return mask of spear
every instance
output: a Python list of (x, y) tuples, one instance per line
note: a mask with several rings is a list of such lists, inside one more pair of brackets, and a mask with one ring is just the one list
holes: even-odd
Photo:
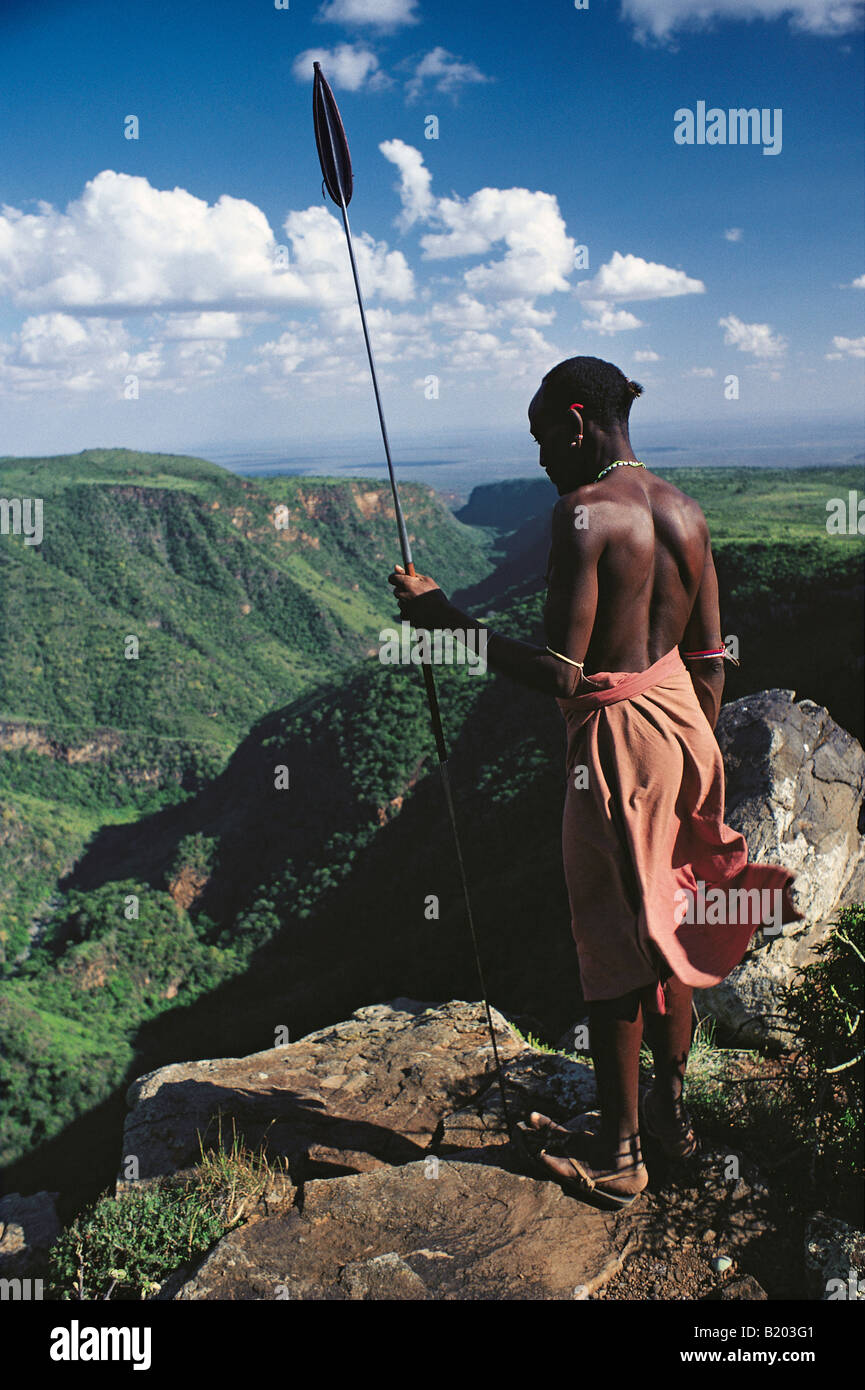
[[(346, 134), (333, 93), (316, 60), (314, 67), (313, 112), (316, 143), (325, 187), (331, 198), (341, 211), (372, 381), (393, 499), (404, 570), (409, 577), (415, 575), (411, 549), (399, 497), (355, 257), (347, 210), (353, 191), (353, 174)], [(457, 825), (448, 768), (447, 750), (444, 738), (436, 689), (430, 660), (421, 662), (444, 793), (451, 825), (471, 938), (493, 1054), (504, 1119), (509, 1136), (513, 1138), (496, 1038), (485, 985), (466, 874)]]

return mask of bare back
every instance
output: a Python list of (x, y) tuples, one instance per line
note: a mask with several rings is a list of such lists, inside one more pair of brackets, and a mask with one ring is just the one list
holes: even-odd
[(600, 670), (642, 671), (681, 642), (720, 643), (717, 587), (707, 524), (698, 503), (647, 470), (618, 468), (599, 482), (584, 485), (563, 496), (554, 509), (544, 622), (548, 644), (557, 651), (578, 648), (588, 674)]

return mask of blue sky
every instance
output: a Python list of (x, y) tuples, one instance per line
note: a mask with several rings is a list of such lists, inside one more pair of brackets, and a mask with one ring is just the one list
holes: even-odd
[[(6, 0), (0, 21), (0, 104), (4, 157), (0, 174), (0, 453), (38, 454), (112, 445), (169, 450), (196, 441), (294, 442), (376, 435), (374, 408), (338, 212), (322, 199), (311, 117), (312, 57), (318, 55), (339, 99), (357, 178), (350, 212), (389, 424), (398, 436), (418, 439), (480, 426), (524, 430), (526, 406), (542, 374), (562, 358), (583, 353), (613, 360), (646, 386), (633, 420), (750, 422), (768, 438), (781, 417), (852, 418), (862, 409), (863, 305), (863, 0), (602, 0), (491, 4), (488, 0), (291, 0), (287, 10), (268, 0), (44, 0), (38, 5)], [(767, 113), (755, 143), (720, 143), (733, 108)], [(714, 143), (676, 143), (700, 103), (714, 110)], [(126, 117), (138, 117), (138, 139), (125, 139)], [(430, 115), (438, 118), (438, 139), (426, 139)]]

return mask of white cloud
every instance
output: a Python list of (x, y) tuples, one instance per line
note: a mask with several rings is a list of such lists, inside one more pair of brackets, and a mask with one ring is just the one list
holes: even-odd
[(734, 243), (742, 242), (743, 232), (743, 228), (733, 227), (725, 229), (724, 234), (725, 239)]
[(415, 67), (413, 76), (406, 84), (406, 97), (409, 102), (417, 100), (428, 84), (437, 92), (454, 97), (464, 85), (471, 84), (485, 84), (494, 80), (481, 72), (475, 64), (462, 62), (442, 47), (437, 46), (423, 57)]
[(239, 315), (233, 313), (219, 312), (198, 313), (166, 316), (160, 335), (167, 339), (201, 340), (210, 341), (240, 338), (244, 334)]
[(852, 358), (865, 358), (865, 336), (854, 339), (836, 335), (833, 339), (833, 346), (836, 350), (836, 356), (848, 356)]
[(310, 48), (299, 54), (292, 65), (292, 73), (300, 83), (310, 83), (313, 78), (313, 62), (318, 61), (327, 80), (332, 87), (349, 91), (358, 91), (365, 87), (375, 91), (390, 84), (390, 79), (380, 70), (378, 58), (371, 50), (363, 46), (343, 43), (333, 49), (319, 48)]
[(616, 250), (608, 262), (602, 266), (592, 280), (581, 282), (576, 289), (581, 298), (620, 301), (648, 300), (705, 292), (705, 286), (702, 281), (688, 277), (684, 272), (659, 263), (650, 262), (632, 254), (623, 255)]
[(417, 0), (327, 0), (318, 13), (317, 19), (349, 26), (357, 25), (375, 27), (385, 30), (391, 30), (404, 26), (419, 23), (419, 17), (416, 11)]
[[(331, 384), (354, 384), (369, 390), (369, 374), (356, 304), (323, 309), (315, 322), (292, 320), (279, 337), (254, 348), (256, 361), (245, 368), (247, 374), (258, 378), (264, 392), (284, 396), (286, 377), (321, 391)], [(426, 315), (372, 308), (366, 313), (378, 367), (410, 360), (427, 360), (431, 352), (430, 326)]]
[[(343, 227), (325, 207), (313, 207), (303, 211), (289, 212), (285, 222), (285, 229), (291, 243), (292, 263), (303, 293), (294, 298), (323, 306), (354, 303), (355, 292), (349, 266)], [(364, 296), (379, 294), (384, 298), (406, 301), (414, 296), (414, 277), (401, 251), (389, 251), (386, 242), (376, 242), (368, 233), (353, 232), (353, 243)]]
[(521, 188), (502, 189), (482, 188), (467, 198), (434, 198), (420, 152), (398, 140), (380, 145), (381, 152), (400, 169), (400, 195), (403, 206), (401, 223), (419, 221), (444, 229), (424, 235), (420, 240), (425, 259), (433, 260), (482, 255), (502, 241), (508, 250), (502, 259), (468, 269), (463, 275), (465, 285), (476, 297), (481, 291), (503, 299), (530, 297), (569, 289), (568, 274), (573, 268), (575, 244), (567, 231), (555, 195)]
[(393, 139), (379, 144), (379, 150), (388, 160), (396, 165), (400, 174), (398, 189), (403, 209), (398, 221), (402, 229), (408, 229), (417, 220), (427, 218), (434, 210), (435, 200), (431, 192), (432, 175), (425, 165), (420, 151), (398, 139)]
[(556, 316), (554, 310), (543, 311), (536, 308), (529, 300), (516, 298), (502, 301), (496, 305), (485, 304), (468, 293), (461, 293), (451, 299), (438, 302), (430, 309), (430, 320), (453, 332), (471, 329), (480, 331), (495, 326), (511, 325), (512, 330), (535, 329), (553, 323)]
[(658, 354), (652, 350), (637, 350), (634, 354), (634, 361), (642, 363), (652, 363), (661, 360)]
[(740, 351), (751, 354), (760, 359), (768, 359), (782, 356), (786, 350), (787, 344), (783, 336), (773, 334), (770, 325), (755, 323), (747, 324), (734, 315), (730, 315), (719, 320), (719, 325), (725, 329), (725, 344), (736, 347)]
[[(34, 215), (4, 206), (0, 218), (0, 288), (23, 310), (68, 310), (83, 313), (143, 313), (158, 309), (239, 311), (299, 304), (329, 304), (351, 299), (354, 294), (341, 224), (322, 206), (289, 213), (284, 226), (290, 243), (287, 268), (277, 262), (277, 241), (263, 212), (251, 202), (224, 195), (212, 206), (183, 189), (158, 190), (145, 178), (105, 170), (87, 183), (81, 196), (61, 212), (42, 202)], [(402, 300), (413, 295), (413, 277), (404, 256), (361, 232), (354, 240), (366, 294)]]
[(865, 289), (865, 273), (855, 278), (852, 283), (851, 287), (856, 288)]
[(643, 323), (627, 310), (615, 310), (612, 305), (605, 301), (589, 300), (585, 306), (588, 311), (595, 315), (595, 319), (583, 319), (582, 326), (587, 330), (611, 336), (617, 333), (643, 327)]
[(133, 373), (140, 377), (155, 377), (162, 366), (158, 345), (145, 352), (134, 352), (127, 331), (119, 320), (107, 318), (80, 319), (64, 313), (54, 312), (25, 318), (18, 333), (0, 347), (0, 385), (18, 394), (66, 391), (81, 393), (113, 386), (118, 393), (122, 390), (125, 375)]
[(862, 24), (863, 0), (622, 0), (622, 16), (633, 23), (636, 38), (641, 41), (668, 41), (677, 31), (706, 29), (718, 21), (787, 20), (794, 29), (818, 35), (837, 35), (854, 31)]
[(710, 379), (715, 376), (715, 370), (710, 367), (692, 367), (682, 374), (688, 377)]

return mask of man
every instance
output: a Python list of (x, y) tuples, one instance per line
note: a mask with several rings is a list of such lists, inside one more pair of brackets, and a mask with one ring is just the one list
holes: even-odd
[[(544, 624), (549, 645), (545, 649), (488, 632), (486, 655), (491, 668), (557, 699), (566, 722), (568, 780), (562, 828), (563, 859), (601, 1109), (601, 1124), (574, 1134), (534, 1112), (529, 1121), (545, 1146), (540, 1152), (547, 1169), (569, 1187), (612, 1205), (629, 1205), (648, 1182), (640, 1145), (640, 1127), (670, 1156), (689, 1157), (698, 1147), (681, 1099), (691, 1037), (692, 987), (718, 984), (742, 958), (756, 927), (798, 919), (790, 894), (794, 875), (775, 865), (748, 865), (745, 840), (724, 824), (724, 769), (714, 732), (725, 678), (717, 587), (707, 523), (698, 504), (636, 460), (627, 432), (630, 406), (643, 389), (611, 364), (589, 356), (565, 360), (546, 374), (528, 409), (530, 430), (540, 447), (540, 464), (560, 494), (553, 511)], [(451, 605), (433, 578), (407, 575), (399, 566), (389, 577), (403, 616), (419, 629), (468, 629), (483, 626)], [(644, 1026), (654, 1061), (654, 1083), (640, 1107), (637, 1063)], [(723, 911), (705, 914), (706, 888), (721, 893)]]

